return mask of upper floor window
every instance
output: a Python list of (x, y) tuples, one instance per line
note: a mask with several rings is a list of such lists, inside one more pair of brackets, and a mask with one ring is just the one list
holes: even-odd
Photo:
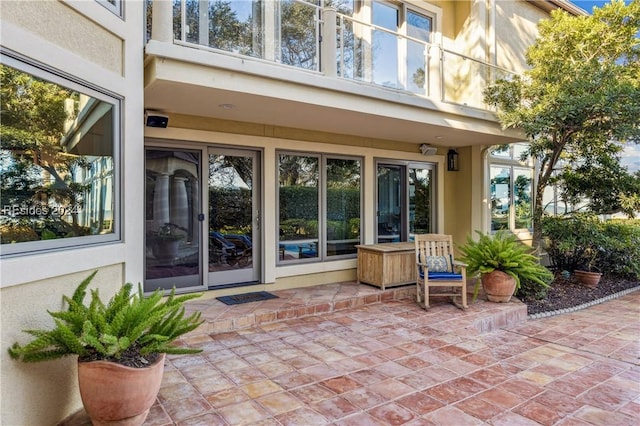
[(57, 74), (3, 53), (1, 67), (1, 103), (2, 119), (0, 125), (2, 144), (0, 149), (0, 235), (2, 254), (7, 255), (119, 240), (118, 159), (120, 132), (119, 121), (120, 107), (119, 100), (102, 92), (67, 79)]
[(490, 151), (490, 163), (489, 167), (490, 183), (491, 221), (491, 231), (506, 230), (530, 230), (532, 226), (533, 196), (533, 164), (522, 156), (527, 148), (526, 144), (513, 144), (493, 147)]
[(432, 40), (433, 16), (425, 11), (414, 9), (405, 4), (379, 1), (368, 3), (358, 3), (352, 17), (345, 14), (341, 18), (339, 26), (340, 33), (338, 46), (339, 76), (372, 82), (378, 85), (409, 91), (419, 94), (426, 94), (427, 57), (428, 47)]

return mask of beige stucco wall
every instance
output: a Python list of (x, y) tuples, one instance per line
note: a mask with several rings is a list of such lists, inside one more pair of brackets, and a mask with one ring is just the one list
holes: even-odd
[(528, 46), (532, 45), (537, 36), (537, 25), (540, 20), (548, 17), (547, 13), (529, 2), (519, 1), (506, 1), (500, 0), (496, 2), (494, 32), (495, 30), (495, 45), (497, 65), (509, 69), (520, 71), (524, 70), (528, 68), (523, 54), (526, 50)]
[(1, 6), (2, 20), (9, 22), (46, 40), (59, 46), (63, 49), (119, 74), (123, 73), (123, 64), (124, 60), (123, 51), (124, 47), (122, 39), (107, 29), (98, 25), (85, 16), (61, 2), (49, 0), (45, 1), (11, 1), (3, 0)]
[(3, 257), (0, 262), (0, 424), (13, 426), (32, 425), (53, 425), (82, 407), (77, 388), (75, 362), (72, 358), (42, 363), (27, 364), (11, 360), (6, 350), (14, 341), (27, 342), (31, 338), (20, 330), (47, 326), (53, 322), (45, 310), (61, 310), (63, 294), (70, 295), (78, 284), (93, 270), (99, 270), (91, 287), (100, 287), (100, 294), (106, 297), (112, 294), (126, 281), (137, 283), (142, 280), (142, 240), (133, 236), (143, 227), (143, 202), (140, 191), (143, 186), (143, 170), (139, 166), (143, 160), (142, 49), (143, 38), (144, 2), (123, 2), (126, 21), (95, 1), (68, 2), (48, 0), (44, 1), (0, 1), (0, 42), (3, 48), (58, 72), (68, 75), (111, 93), (121, 99), (122, 133), (121, 155), (131, 161), (119, 165), (127, 181), (120, 195), (125, 214), (122, 223), (122, 242), (25, 255)]
[[(64, 310), (62, 295), (71, 296), (76, 288), (92, 271), (83, 271), (62, 276), (1, 289), (0, 294), (1, 310), (0, 314), (1, 334), (0, 367), (0, 377), (2, 405), (0, 425), (52, 425), (79, 409), (81, 404), (77, 387), (76, 356), (70, 357), (54, 361), (28, 364), (11, 359), (6, 349), (15, 342), (23, 344), (29, 342), (32, 338), (21, 330), (28, 329), (49, 328), (53, 323), (53, 319), (48, 315), (47, 310), (56, 311)], [(123, 265), (113, 265), (108, 267), (101, 268), (93, 280), (89, 288), (100, 288), (101, 297), (108, 299), (123, 284)]]
[(444, 232), (453, 236), (454, 244), (459, 245), (465, 241), (467, 236), (473, 232), (473, 217), (481, 213), (479, 209), (472, 205), (472, 182), (475, 175), (472, 169), (472, 163), (478, 161), (474, 153), (470, 147), (457, 149), (459, 156), (459, 171), (445, 172), (444, 192), (443, 197), (445, 216), (445, 221)]

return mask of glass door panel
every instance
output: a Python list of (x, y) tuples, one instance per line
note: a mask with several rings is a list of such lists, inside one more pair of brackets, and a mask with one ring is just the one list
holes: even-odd
[(145, 292), (150, 292), (158, 288), (167, 289), (175, 288), (197, 290), (202, 288), (200, 240), (202, 232), (200, 217), (201, 206), (200, 151), (147, 149), (145, 156), (146, 183), (145, 188), (146, 217), (145, 232)]
[(410, 240), (414, 234), (433, 233), (432, 220), (433, 216), (432, 212), (433, 202), (433, 169), (411, 168), (409, 170), (409, 228)]
[(377, 202), (378, 210), (377, 243), (412, 241), (415, 234), (428, 233), (434, 233), (435, 215), (435, 204), (434, 179), (435, 167), (428, 163), (406, 163), (402, 164), (377, 164)]
[(208, 197), (209, 201), (208, 224), (208, 282), (210, 287), (227, 286), (240, 283), (259, 282), (257, 255), (259, 230), (254, 225), (258, 224), (258, 191), (256, 186), (257, 166), (258, 168), (257, 152), (211, 148), (208, 155)]
[(402, 224), (403, 184), (403, 173), (404, 167), (391, 165), (378, 165), (378, 218), (377, 239), (378, 243), (393, 242), (397, 242), (402, 241), (401, 236)]

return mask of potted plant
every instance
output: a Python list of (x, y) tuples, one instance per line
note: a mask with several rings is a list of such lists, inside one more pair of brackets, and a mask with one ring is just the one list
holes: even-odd
[[(547, 288), (553, 277), (552, 273), (539, 263), (538, 259), (532, 254), (532, 249), (518, 241), (514, 235), (500, 230), (493, 236), (476, 231), (480, 238), (476, 241), (468, 235), (467, 242), (458, 249), (463, 255), (459, 260), (467, 264), (467, 272), (471, 277), (480, 273), (480, 281), (489, 301), (498, 302), (508, 302), (519, 287), (521, 280), (525, 279)], [(477, 297), (479, 285), (477, 282), (474, 297)]]
[(154, 256), (159, 262), (173, 264), (178, 255), (179, 247), (179, 242), (185, 237), (184, 233), (179, 231), (179, 226), (171, 223), (166, 223), (151, 234), (151, 248)]
[(595, 271), (599, 255), (599, 248), (591, 244), (591, 246), (586, 247), (582, 253), (582, 261), (579, 267), (574, 270), (574, 274), (578, 281), (585, 286), (591, 288), (596, 288), (602, 276), (602, 273)]
[(94, 425), (115, 422), (120, 425), (139, 425), (143, 423), (158, 393), (163, 373), (165, 354), (197, 354), (201, 349), (174, 346), (173, 342), (179, 337), (197, 328), (202, 323), (200, 311), (186, 317), (183, 302), (201, 296), (197, 293), (175, 297), (175, 287), (165, 299), (160, 289), (145, 298), (140, 284), (137, 292), (132, 291), (133, 285), (127, 282), (106, 304), (100, 299), (97, 288), (92, 290), (89, 303), (84, 303), (87, 287), (97, 272), (96, 270), (78, 286), (71, 297), (63, 296), (63, 301), (68, 305), (66, 310), (48, 313), (54, 318), (55, 326), (49, 329), (23, 330), (36, 338), (26, 344), (14, 343), (9, 350), (10, 357), (26, 362), (37, 362), (51, 360), (67, 356), (77, 355), (78, 376), (80, 393), (86, 411)]

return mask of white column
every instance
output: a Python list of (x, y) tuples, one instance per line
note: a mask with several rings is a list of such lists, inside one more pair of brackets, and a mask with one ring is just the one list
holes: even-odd
[(171, 43), (173, 42), (173, 21), (172, 0), (154, 0), (152, 10), (152, 39), (162, 42)]
[(153, 216), (156, 227), (156, 229), (169, 222), (169, 174), (160, 174), (156, 179), (155, 183), (153, 205)]
[(188, 230), (189, 220), (188, 197), (185, 183), (187, 179), (183, 177), (178, 177), (174, 176), (171, 187), (171, 209), (170, 211), (171, 223)]
[(280, 8), (278, 3), (274, 1), (263, 2), (263, 41), (264, 50), (262, 58), (271, 61), (277, 61), (281, 58), (280, 51), (280, 27), (277, 23), (276, 14), (280, 14)]
[(337, 15), (336, 9), (332, 7), (325, 7), (323, 15), (323, 25), (321, 50), (322, 54), (322, 67), (321, 71), (327, 76), (333, 77), (337, 76), (337, 55), (336, 57), (337, 45), (336, 36), (337, 27), (336, 23)]

